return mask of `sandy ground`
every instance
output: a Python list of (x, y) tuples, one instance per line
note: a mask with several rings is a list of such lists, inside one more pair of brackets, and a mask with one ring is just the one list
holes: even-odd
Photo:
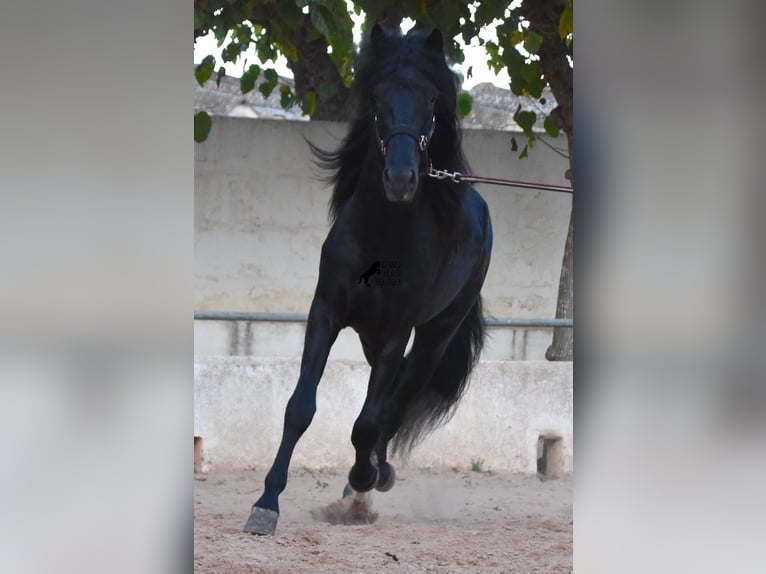
[(475, 472), (468, 470), (422, 470), (397, 468), (397, 483), (389, 493), (372, 492), (372, 510), (379, 515), (373, 525), (332, 525), (314, 520), (311, 511), (337, 501), (345, 483), (346, 470), (292, 469), (288, 486), (280, 499), (281, 513), (275, 537), (255, 536), (241, 532), (252, 504), (261, 492), (265, 470), (211, 473), (195, 476), (195, 574), (289, 573), (414, 572), (454, 573), (564, 573), (572, 571), (572, 477), (542, 482), (537, 477), (497, 472)]

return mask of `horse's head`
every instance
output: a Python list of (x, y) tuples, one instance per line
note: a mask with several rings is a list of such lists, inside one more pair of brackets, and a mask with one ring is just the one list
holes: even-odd
[[(436, 127), (436, 108), (440, 90), (416, 67), (407, 65), (406, 60), (402, 65), (394, 67), (392, 73), (381, 79), (372, 89), (372, 119), (375, 125), (375, 132), (383, 162), (382, 181), (387, 199), (392, 202), (411, 202), (415, 197), (418, 187), (420, 175), (427, 170), (429, 165), (428, 154), (429, 143)], [(420, 49), (436, 51), (443, 56), (442, 35), (435, 29), (429, 36), (411, 40), (422, 43)], [(387, 36), (377, 24), (371, 32), (370, 42), (374, 51), (385, 51)]]

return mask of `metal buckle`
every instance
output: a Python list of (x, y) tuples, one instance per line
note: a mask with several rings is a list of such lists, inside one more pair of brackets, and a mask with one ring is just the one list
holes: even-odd
[(461, 181), (462, 174), (458, 172), (451, 172), (444, 170), (438, 170), (434, 169), (432, 165), (429, 165), (429, 169), (427, 175), (433, 178), (441, 180), (449, 179), (453, 182), (457, 183)]

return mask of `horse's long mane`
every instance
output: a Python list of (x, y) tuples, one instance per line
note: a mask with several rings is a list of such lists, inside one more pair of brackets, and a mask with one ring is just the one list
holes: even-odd
[[(394, 32), (386, 32), (382, 45), (374, 46), (369, 39), (363, 45), (359, 55), (352, 91), (353, 117), (349, 131), (336, 151), (325, 151), (309, 143), (319, 166), (331, 172), (327, 180), (334, 185), (330, 206), (330, 216), (334, 220), (351, 197), (363, 177), (380, 176), (364, 171), (365, 160), (370, 150), (377, 151), (373, 120), (373, 90), (378, 83), (401, 74), (403, 70), (409, 68), (438, 88), (435, 129), (427, 152), (435, 169), (465, 172), (469, 169), (462, 151), (462, 134), (459, 119), (456, 112), (458, 85), (457, 76), (449, 69), (443, 52), (435, 49), (427, 44), (428, 32), (412, 31), (406, 35)], [(464, 183), (442, 182), (423, 176), (420, 181), (424, 200), (430, 202), (438, 216), (450, 219), (465, 188)]]

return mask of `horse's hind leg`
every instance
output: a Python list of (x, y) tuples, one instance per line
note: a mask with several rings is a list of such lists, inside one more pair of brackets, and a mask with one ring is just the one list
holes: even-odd
[(387, 461), (388, 447), (388, 443), (396, 432), (396, 428), (390, 429), (391, 424), (386, 417), (386, 410), (392, 408), (390, 405), (395, 404), (399, 404), (400, 400), (394, 400), (393, 396), (396, 392), (403, 374), (408, 371), (408, 357), (404, 357), (402, 361), (398, 372), (387, 396), (381, 397), (381, 403), (378, 415), (379, 435), (373, 451), (373, 462), (377, 468), (378, 473), (378, 477), (375, 489), (382, 492), (387, 492), (394, 486), (396, 477), (395, 468)]
[[(417, 328), (414, 343), (392, 390), (381, 404), (378, 421), (380, 433), (375, 449), (380, 474), (377, 486), (379, 490), (386, 491), (392, 487), (396, 477), (387, 459), (389, 442), (405, 427), (406, 438), (397, 446), (405, 452), (429, 428), (428, 415), (436, 415), (438, 420), (459, 398), (468, 376), (478, 355), (483, 338), (481, 300), (469, 291), (433, 320)], [(425, 404), (419, 403), (425, 396), (429, 397)]]
[(390, 439), (383, 439), (383, 435), (381, 435), (374, 450), (375, 454), (375, 462), (378, 472), (378, 478), (375, 489), (381, 492), (387, 492), (394, 486), (396, 477), (395, 469), (387, 460), (387, 446)]
[(348, 481), (350, 486), (354, 491), (361, 492), (369, 491), (375, 487), (378, 479), (377, 467), (371, 461), (373, 450), (380, 436), (380, 431), (378, 423), (378, 416), (381, 400), (385, 391), (395, 379), (403, 358), (403, 354), (409, 337), (409, 332), (400, 337), (396, 337), (381, 347), (379, 351), (371, 362), (374, 364), (370, 377), (366, 399), (361, 412), (354, 424), (351, 440), (356, 452), (355, 462), (349, 473)]
[(282, 439), (273, 464), (265, 479), (265, 488), (263, 493), (253, 506), (249, 517), (244, 527), (244, 532), (256, 534), (274, 534), (279, 513), (278, 496), (286, 487), (289, 463), (294, 449), (298, 441), (310, 424), (316, 409), (316, 393), (318, 384), (326, 363), (330, 349), (340, 329), (337, 323), (324, 305), (315, 298), (308, 319), (299, 379), (296, 387), (286, 407)]

